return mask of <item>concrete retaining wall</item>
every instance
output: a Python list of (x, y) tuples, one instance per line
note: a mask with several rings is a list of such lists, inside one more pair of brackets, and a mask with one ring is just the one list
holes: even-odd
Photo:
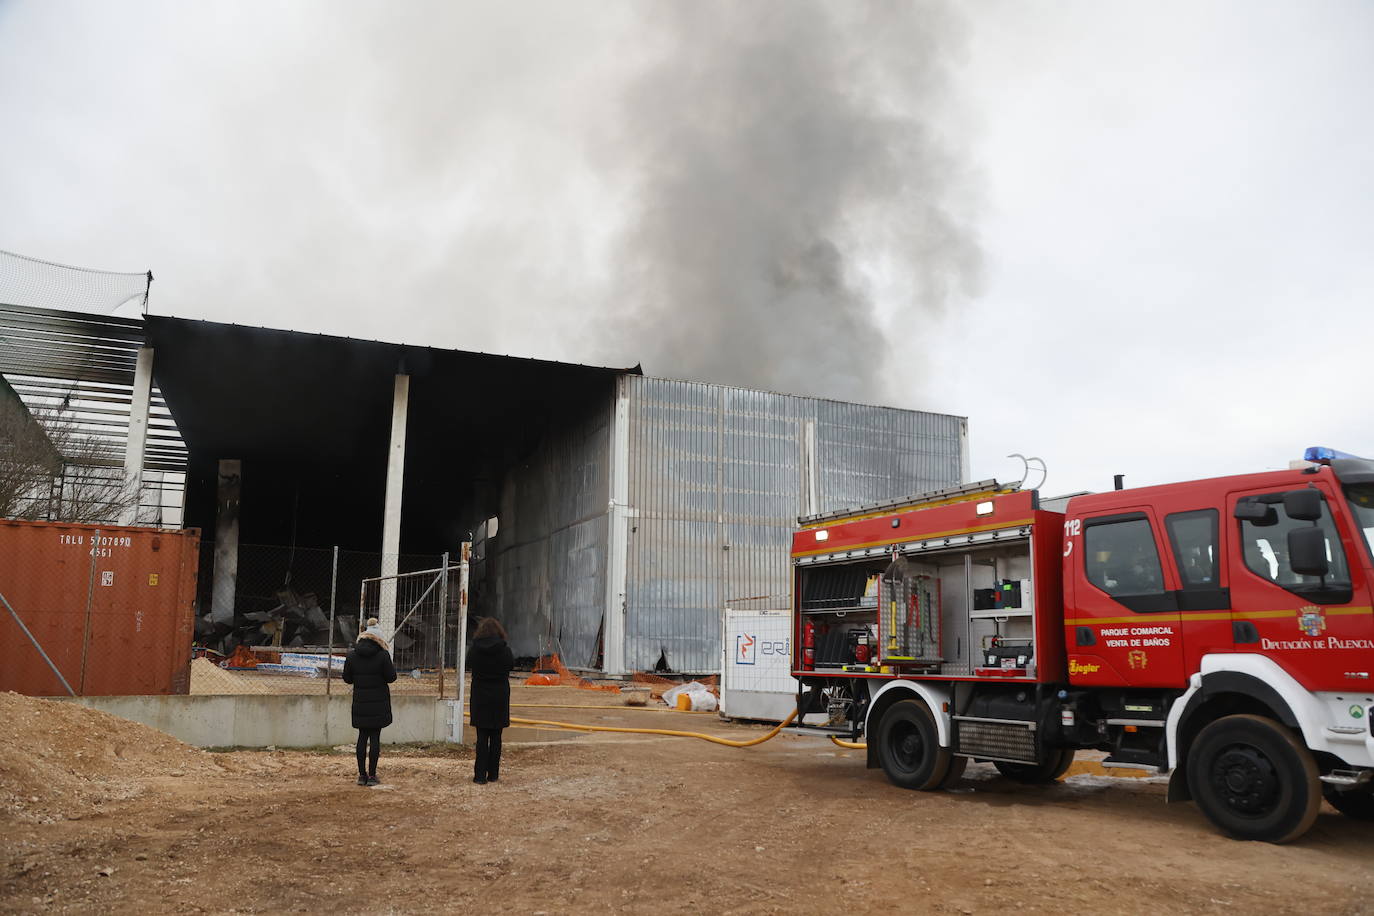
[[(351, 696), (198, 695), (194, 696), (108, 696), (58, 699), (59, 702), (74, 702), (158, 729), (186, 743), (200, 747), (302, 747), (331, 746), (356, 741), (357, 732), (351, 726)], [(382, 743), (445, 742), (457, 740), (453, 720), (457, 701), (424, 697), (392, 696), (393, 724), (381, 732)]]

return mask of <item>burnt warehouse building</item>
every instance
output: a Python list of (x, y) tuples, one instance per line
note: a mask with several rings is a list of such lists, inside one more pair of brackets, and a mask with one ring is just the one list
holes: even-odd
[(360, 610), (359, 579), (457, 562), (463, 542), (472, 541), (468, 596), (471, 615), (494, 615), (507, 626), (517, 657), (559, 652), (567, 664), (617, 674), (658, 668), (684, 672), (718, 671), (723, 607), (788, 608), (793, 579), (788, 546), (798, 516), (874, 503), (959, 484), (967, 478), (967, 422), (959, 417), (646, 376), (637, 368), (606, 368), (157, 316), (127, 319), (4, 306), (0, 320), (47, 339), (41, 351), (5, 349), (0, 367), (21, 397), (33, 399), (42, 379), (60, 376), (81, 392), (118, 392), (129, 430), (152, 429), (144, 444), (130, 434), (125, 467), (155, 469), (163, 491), (184, 462), (184, 506), (157, 514), (160, 522), (202, 529), (198, 636), (209, 643), (272, 639), (271, 625), (253, 626), (293, 602), (306, 605), (294, 641), (321, 645), (331, 602), (338, 618), (334, 641), (350, 638)]

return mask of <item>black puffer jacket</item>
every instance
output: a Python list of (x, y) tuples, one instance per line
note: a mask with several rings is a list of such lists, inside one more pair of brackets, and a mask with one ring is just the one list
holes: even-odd
[(389, 653), (372, 639), (362, 638), (346, 659), (342, 675), (344, 682), (353, 685), (352, 712), (352, 726), (358, 729), (384, 728), (393, 722), (388, 683), (396, 681), (397, 675)]
[(502, 729), (510, 726), (510, 688), (508, 676), (514, 665), (514, 659), (508, 644), (500, 637), (492, 636), (477, 640), (471, 646), (468, 657), (468, 666), (471, 673), (470, 710), (472, 727), (484, 729)]

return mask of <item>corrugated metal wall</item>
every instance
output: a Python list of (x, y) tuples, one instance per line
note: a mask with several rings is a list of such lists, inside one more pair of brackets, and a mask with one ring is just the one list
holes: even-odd
[(960, 466), (964, 418), (949, 415), (901, 410), (825, 400), (812, 400), (815, 409), (819, 500), (816, 512), (828, 512), (888, 500), (959, 484), (962, 472)]
[(603, 403), (589, 405), (586, 415), (568, 419), (550, 431), (533, 456), (521, 465), (508, 469), (501, 488), (498, 532), (488, 561), (497, 617), (505, 624), (516, 656), (534, 656), (549, 650), (559, 651), (568, 665), (591, 666), (595, 660), (598, 634), (606, 601), (607, 513), (609, 469), (609, 424), (615, 396), (609, 391)]
[[(960, 483), (963, 420), (956, 417), (829, 401), (696, 383), (632, 376), (625, 379), (629, 396), (630, 525), (626, 577), (625, 663), (630, 670), (652, 669), (662, 656), (673, 670), (703, 672), (719, 668), (720, 615), (722, 607), (788, 607), (791, 587), (790, 538), (798, 515), (889, 499)], [(807, 505), (811, 480), (807, 440), (814, 441), (815, 507)]]

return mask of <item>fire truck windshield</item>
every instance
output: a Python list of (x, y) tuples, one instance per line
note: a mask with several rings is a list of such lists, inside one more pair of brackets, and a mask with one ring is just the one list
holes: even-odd
[(1346, 486), (1346, 494), (1358, 527), (1363, 531), (1367, 546), (1371, 553), (1371, 558), (1374, 558), (1374, 484), (1358, 484)]

